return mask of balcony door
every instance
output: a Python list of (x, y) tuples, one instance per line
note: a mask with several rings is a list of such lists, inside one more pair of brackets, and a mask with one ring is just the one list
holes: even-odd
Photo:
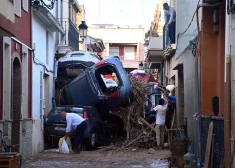
[(109, 50), (109, 55), (110, 57), (115, 56), (119, 56), (120, 55), (119, 52), (119, 47), (110, 47)]
[(135, 47), (125, 47), (124, 50), (124, 60), (135, 60)]

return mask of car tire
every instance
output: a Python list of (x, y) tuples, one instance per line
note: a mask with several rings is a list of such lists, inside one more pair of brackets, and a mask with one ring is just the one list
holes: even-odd
[(96, 138), (97, 138), (96, 131), (92, 130), (90, 133), (88, 138), (86, 142), (86, 147), (88, 150), (92, 150), (96, 148), (97, 147)]

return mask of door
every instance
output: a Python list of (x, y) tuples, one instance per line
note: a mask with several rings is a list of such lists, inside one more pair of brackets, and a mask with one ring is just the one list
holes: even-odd
[(15, 58), (13, 62), (13, 67), (12, 92), (12, 120), (13, 118), (12, 125), (12, 145), (16, 145), (15, 150), (15, 152), (19, 152), (20, 138), (20, 130), (21, 112), (21, 101), (22, 95), (21, 97), (22, 90), (22, 86), (21, 81), (22, 83), (21, 67), (20, 62), (18, 58)]

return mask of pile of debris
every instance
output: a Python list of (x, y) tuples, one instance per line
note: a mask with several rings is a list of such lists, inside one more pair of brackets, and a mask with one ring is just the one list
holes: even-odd
[(124, 123), (126, 132), (126, 141), (120, 145), (112, 145), (108, 147), (105, 147), (105, 149), (111, 149), (116, 147), (120, 147), (123, 149), (130, 149), (133, 147), (144, 147), (148, 148), (156, 146), (155, 145), (155, 137), (154, 124), (150, 125), (144, 118), (145, 114), (144, 103), (148, 100), (147, 96), (148, 92), (148, 83), (142, 79), (140, 78), (131, 77), (130, 79), (133, 89), (133, 98), (129, 103), (127, 106), (123, 107), (124, 106), (119, 106), (113, 113), (121, 117)]

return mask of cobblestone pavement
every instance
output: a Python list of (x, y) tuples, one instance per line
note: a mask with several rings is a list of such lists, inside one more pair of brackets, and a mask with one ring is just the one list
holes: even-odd
[(23, 162), (22, 168), (44, 168), (48, 167), (53, 168), (96, 168), (150, 168), (168, 168), (167, 158), (171, 155), (169, 150), (156, 150), (153, 154), (149, 154), (147, 149), (134, 149), (131, 151), (112, 150), (112, 151), (97, 150), (93, 151), (83, 151), (79, 154), (60, 154), (56, 148), (52, 150), (48, 150), (38, 154), (35, 156)]

